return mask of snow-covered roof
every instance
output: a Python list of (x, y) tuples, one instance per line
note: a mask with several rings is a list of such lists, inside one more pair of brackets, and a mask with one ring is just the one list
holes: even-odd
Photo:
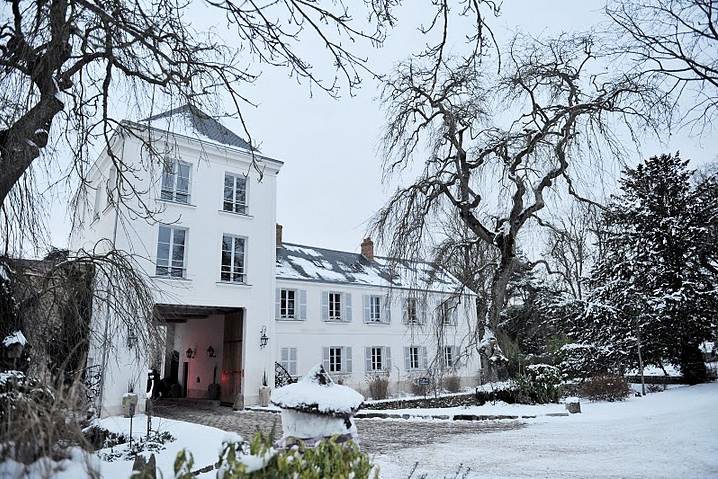
[(194, 107), (190, 105), (183, 106), (161, 113), (139, 121), (142, 125), (200, 140), (205, 142), (230, 146), (249, 151), (253, 149), (248, 142), (223, 125), (219, 121)]
[(371, 286), (386, 288), (410, 288), (430, 291), (453, 292), (463, 291), (467, 293), (472, 293), (462, 286), (460, 281), (437, 265), (427, 262), (375, 257), (371, 260), (358, 253), (340, 251), (288, 243), (283, 243), (277, 250), (277, 266), (276, 275), (277, 279), (300, 280), (320, 282)]
[(313, 367), (299, 382), (287, 385), (272, 391), (271, 402), (281, 408), (343, 417), (352, 415), (359, 409), (365, 398), (352, 388), (334, 383), (321, 363)]

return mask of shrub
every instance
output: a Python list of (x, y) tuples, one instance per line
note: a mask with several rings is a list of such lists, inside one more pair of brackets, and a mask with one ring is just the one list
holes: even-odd
[(631, 391), (630, 387), (626, 380), (621, 376), (605, 375), (601, 375), (589, 379), (580, 387), (580, 395), (592, 400), (613, 401), (621, 401), (628, 397)]
[(454, 375), (450, 375), (443, 378), (443, 385), (444, 389), (451, 393), (458, 393), (461, 389), (461, 380), (459, 376)]
[(380, 376), (375, 376), (368, 379), (369, 393), (372, 399), (384, 399), (388, 398), (388, 390), (389, 382), (388, 378)]
[(410, 389), (413, 396), (426, 396), (429, 390), (429, 385), (419, 384), (418, 380), (413, 380), (410, 385)]
[(560, 394), (561, 375), (560, 371), (557, 367), (545, 364), (534, 364), (526, 367), (524, 375), (519, 377), (517, 381), (519, 398), (519, 402), (529, 402), (543, 404), (545, 403), (558, 402)]
[[(378, 471), (372, 472), (373, 467), (367, 455), (361, 452), (353, 441), (339, 443), (333, 438), (322, 441), (313, 448), (297, 445), (277, 451), (272, 446), (272, 441), (267, 437), (258, 432), (250, 443), (225, 442), (217, 466), (219, 470), (216, 476), (220, 479), (250, 479), (299, 478), (303, 479), (344, 478), (367, 479), (371, 477), (378, 479)], [(182, 450), (177, 456), (174, 467), (176, 479), (191, 479), (195, 477), (191, 472), (194, 462), (191, 454)]]

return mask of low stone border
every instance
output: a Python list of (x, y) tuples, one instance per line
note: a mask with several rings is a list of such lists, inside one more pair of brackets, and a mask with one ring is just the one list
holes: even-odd
[(359, 411), (354, 417), (356, 419), (370, 419), (374, 418), (379, 419), (424, 419), (443, 420), (466, 421), (501, 420), (533, 419), (540, 416), (548, 416), (552, 417), (565, 416), (569, 416), (569, 412), (559, 412), (534, 415), (490, 415), (458, 414), (451, 415), (441, 414), (409, 414), (366, 412)]

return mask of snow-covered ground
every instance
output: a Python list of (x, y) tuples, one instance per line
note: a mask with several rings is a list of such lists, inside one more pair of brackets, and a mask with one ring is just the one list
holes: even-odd
[(497, 402), (494, 404), (488, 403), (482, 406), (466, 406), (439, 408), (418, 408), (375, 410), (363, 410), (362, 412), (374, 414), (397, 415), (408, 415), (416, 417), (429, 416), (440, 416), (445, 415), (451, 418), (456, 415), (496, 415), (519, 416), (538, 416), (545, 415), (549, 413), (565, 413), (566, 411), (563, 404), (533, 405), (509, 404), (503, 402)]
[[(191, 452), (194, 458), (194, 470), (217, 462), (223, 441), (228, 440), (239, 440), (239, 435), (215, 428), (186, 422), (154, 417), (152, 426), (153, 430), (166, 431), (173, 435), (175, 440), (167, 443), (162, 451), (155, 453), (158, 470), (158, 477), (170, 478), (174, 477), (173, 466), (177, 453), (184, 448)], [(103, 478), (115, 478), (119, 479), (128, 478), (131, 474), (133, 460), (119, 460), (111, 461), (100, 461), (101, 474)], [(98, 425), (113, 432), (129, 434), (129, 420), (123, 417), (113, 416), (98, 421)], [(146, 434), (146, 415), (136, 415), (133, 421), (133, 438), (139, 439)], [(126, 445), (122, 445), (113, 449), (117, 451), (126, 450)], [(215, 477), (215, 471), (203, 475), (200, 477)], [(97, 453), (108, 453), (109, 449), (103, 449)], [(143, 453), (148, 458), (150, 453)]]
[(428, 473), (427, 477), (452, 477), (459, 464), (471, 467), (470, 478), (718, 478), (718, 383), (681, 387), (618, 403), (582, 403), (583, 414), (566, 417), (547, 417), (527, 420), (524, 428), (487, 434), (471, 434), (452, 436), (451, 442), (398, 450), (374, 458), (381, 469), (383, 479), (406, 478), (414, 463), (419, 462), (417, 473)]

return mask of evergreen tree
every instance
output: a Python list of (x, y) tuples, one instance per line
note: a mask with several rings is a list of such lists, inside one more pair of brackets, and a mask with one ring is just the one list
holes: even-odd
[(661, 364), (664, 359), (678, 365), (690, 383), (705, 379), (705, 369), (697, 354), (699, 344), (711, 336), (718, 307), (715, 261), (716, 237), (716, 177), (703, 178), (698, 184), (692, 184), (693, 173), (677, 154), (653, 157), (636, 168), (625, 170), (621, 181), (621, 193), (613, 198), (604, 215), (607, 248), (604, 257), (597, 265), (592, 275), (593, 291), (586, 310), (591, 325), (585, 332), (590, 343), (608, 349), (616, 363), (625, 366), (636, 366), (639, 346), (645, 363)]

